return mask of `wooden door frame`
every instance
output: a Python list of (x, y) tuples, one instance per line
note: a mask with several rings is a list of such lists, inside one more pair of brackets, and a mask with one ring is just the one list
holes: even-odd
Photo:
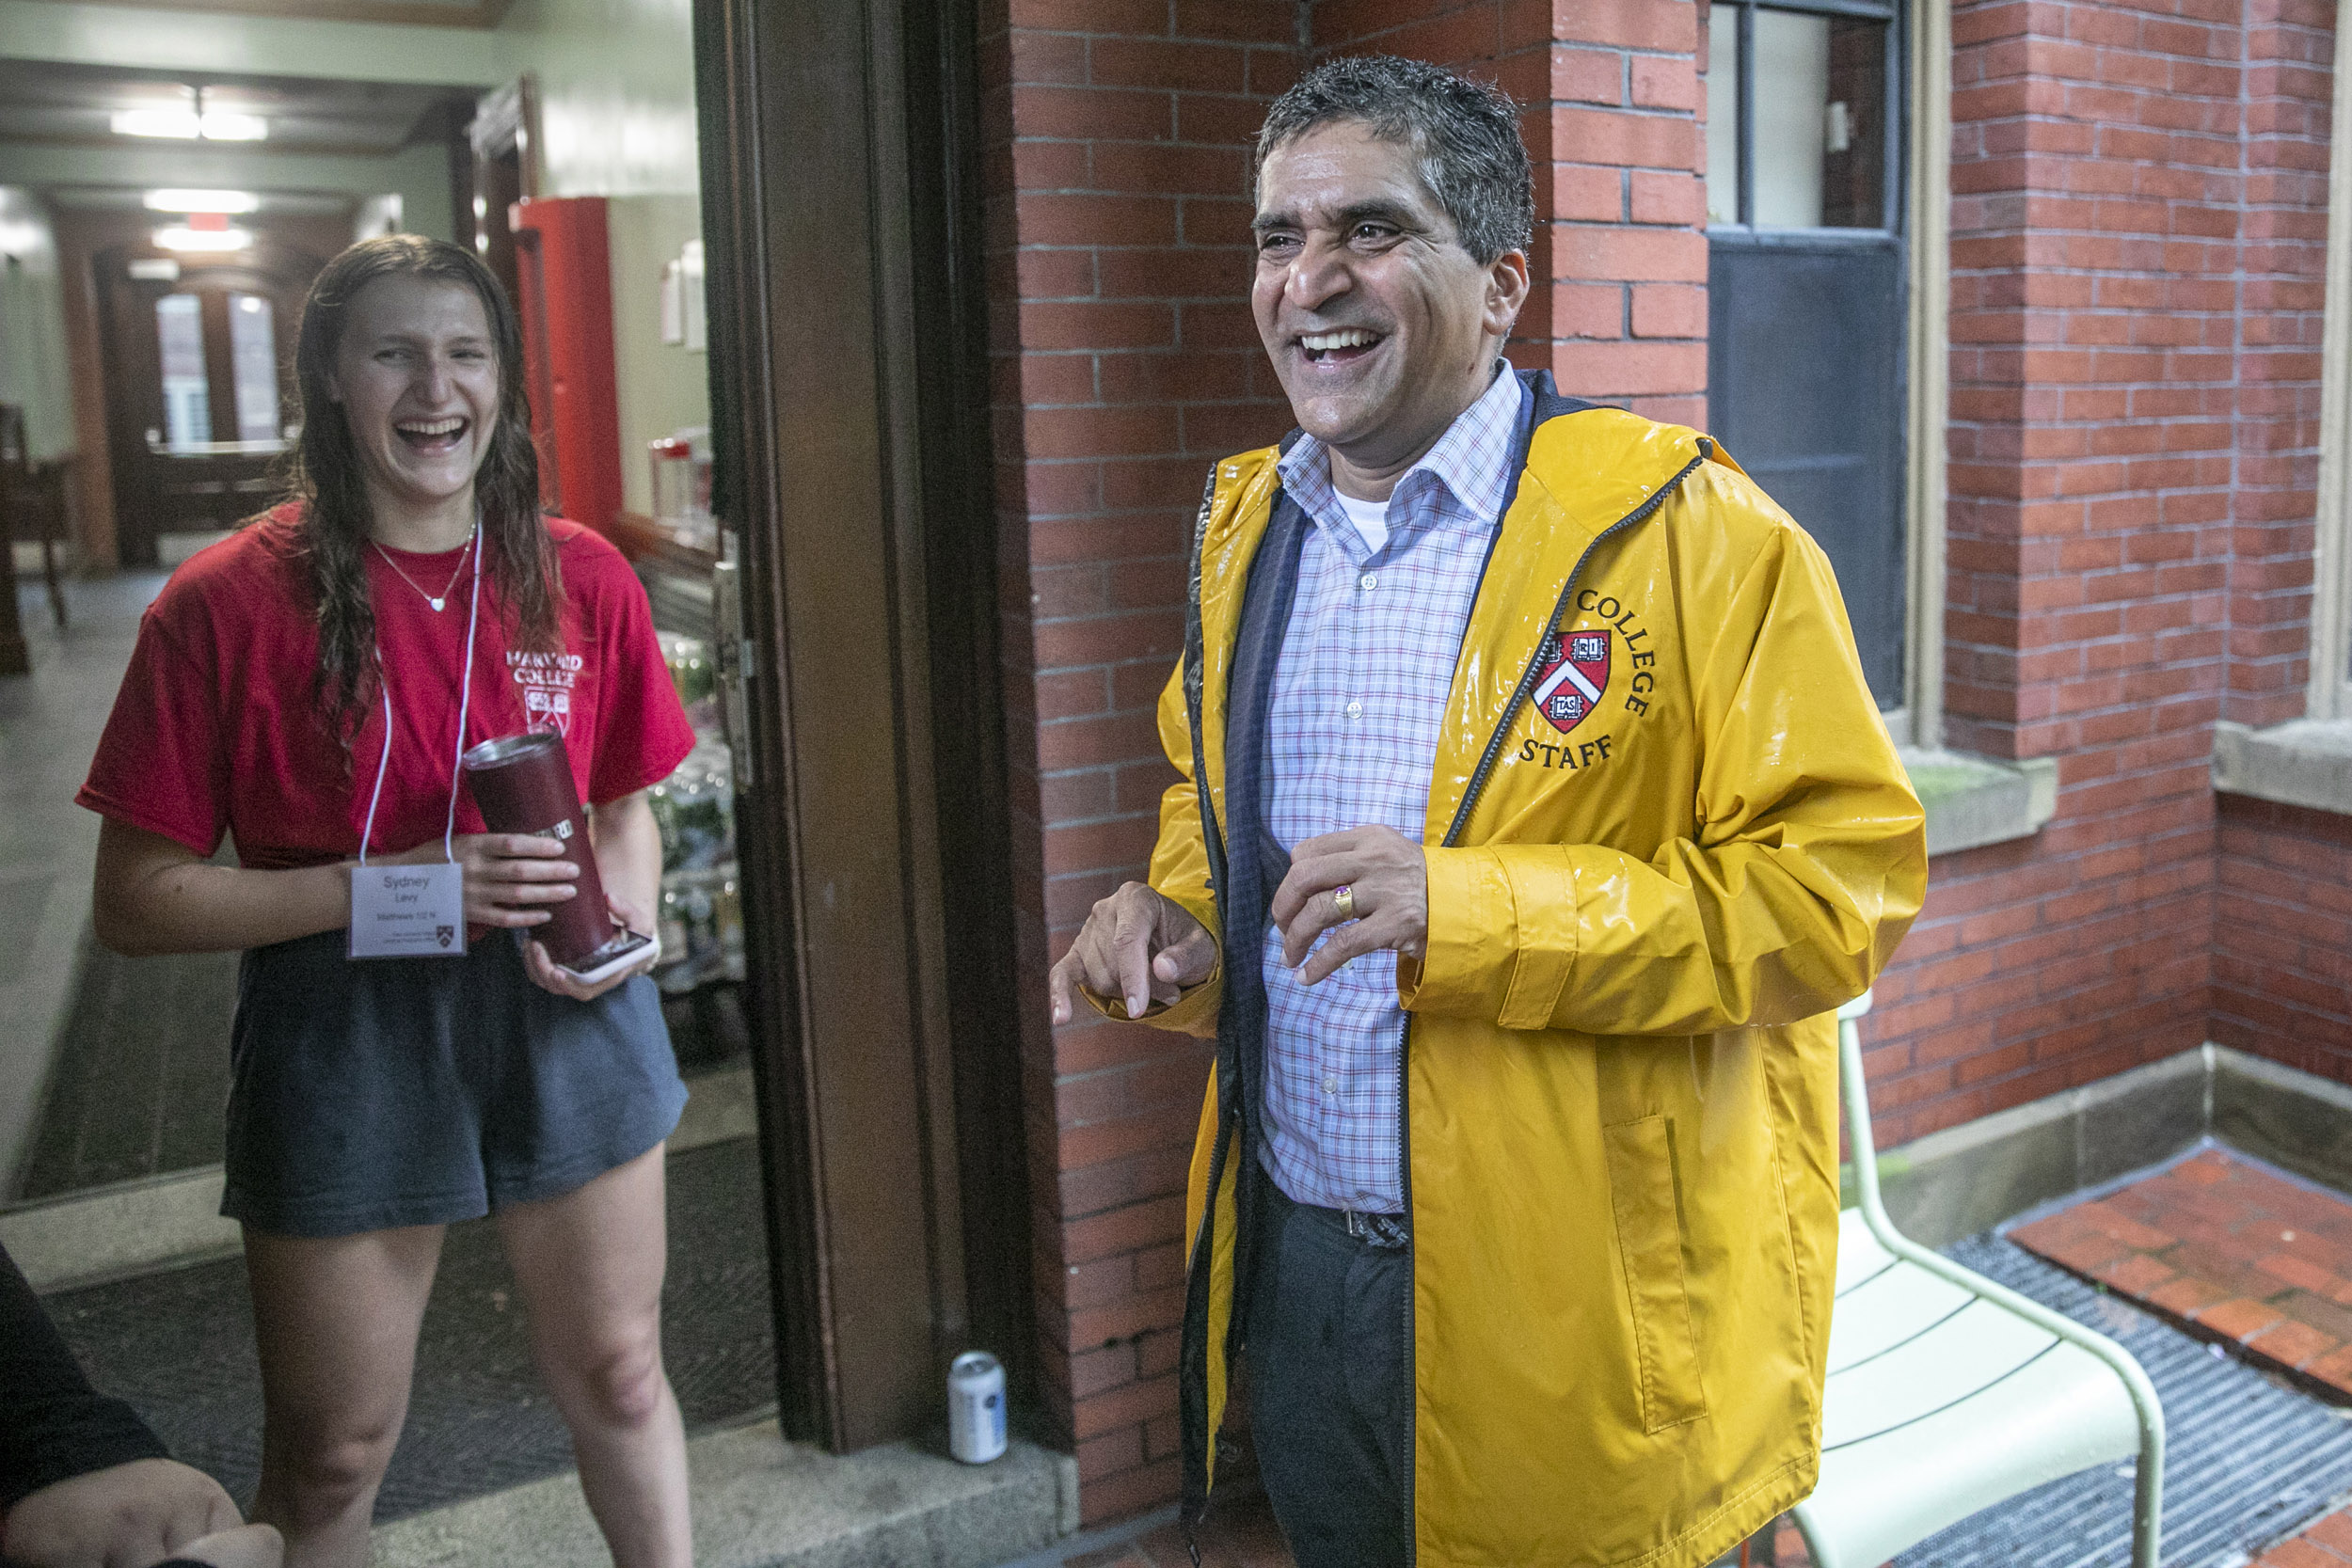
[(718, 512), (740, 538), (748, 727), (738, 801), (784, 1428), (843, 1451), (921, 1432), (939, 1420), (946, 1359), (977, 1344), (1005, 1360), (1017, 1402), (1035, 1386), (1028, 1215), (996, 591), (972, 8), (969, 0), (695, 0)]

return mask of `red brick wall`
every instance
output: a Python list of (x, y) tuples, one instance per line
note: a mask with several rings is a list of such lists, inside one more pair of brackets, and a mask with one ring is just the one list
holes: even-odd
[(2237, 469), (2229, 579), (2229, 666), (2223, 717), (2260, 727), (2302, 716), (2307, 681), (2317, 459), (2334, 7), (2322, 0), (2258, 0), (2248, 5), (2244, 62), (2244, 190), (2241, 235), (2242, 316), (2238, 346)]
[[(1140, 872), (1154, 834), (1158, 794), (1172, 778), (1153, 733), (1152, 705), (1181, 649), (1182, 596), (1193, 511), (1213, 459), (1276, 439), (1291, 423), (1248, 315), (1248, 150), (1268, 98), (1291, 82), (1298, 59), (1292, 7), (1254, 0), (998, 0), (983, 11), (984, 122), (1005, 617), (1024, 964), (1040, 984), (1096, 899)], [(1089, 1522), (1127, 1513), (1174, 1496), (1174, 1330), (1181, 1315), (1181, 1195), (1208, 1055), (1196, 1041), (1089, 1020), (1054, 1033), (1039, 997), (1025, 1022), (1042, 1367), (1050, 1417), (1076, 1448)]]
[(2324, 175), (2328, 12), (2308, 1), (2192, 0), (2146, 6), (2057, 0), (1975, 0), (1955, 9), (1947, 738), (1991, 756), (2058, 759), (2059, 812), (2036, 839), (1939, 859), (1926, 912), (1882, 987), (1870, 1061), (1883, 1140), (1891, 1144), (2192, 1046), (2205, 1038), (2214, 888), (2211, 726), (2224, 705), (2263, 721), (2292, 712), (2307, 601)]
[(1622, 404), (1654, 418), (1703, 425), (1706, 388), (1707, 251), (1703, 227), (1699, 7), (1685, 0), (1593, 0), (1547, 8), (1516, 0), (1315, 0), (1311, 17), (1315, 54), (1392, 54), (1423, 58), (1494, 80), (1527, 107), (1521, 129), (1535, 166), (1538, 231), (1532, 261), (1534, 284), (1509, 353), (1523, 367), (1548, 366), (1570, 394)]
[[(2331, 11), (2314, 0), (2270, 0), (2249, 11), (2247, 77), (2248, 146), (2245, 261), (2249, 321), (2241, 350), (2238, 499), (2230, 580), (2229, 678), (2223, 716), (2260, 727), (2301, 715), (2308, 673), (2325, 215)], [(2210, 1038), (2341, 1081), (2352, 1082), (2352, 828), (2344, 818), (2226, 795), (2220, 798)]]
[(2218, 868), (2211, 1037), (2216, 1041), (2342, 1082), (2352, 1083), (2352, 818), (2226, 795), (2219, 798)]

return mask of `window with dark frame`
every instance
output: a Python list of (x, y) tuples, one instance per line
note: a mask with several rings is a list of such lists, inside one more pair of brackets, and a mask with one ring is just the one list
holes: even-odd
[(1730, 452), (1824, 546), (1837, 573), (1867, 678), (1884, 708), (1902, 705), (1907, 612), (1904, 421), (1906, 294), (1901, 180), (1904, 143), (1901, 16), (1888, 0), (1714, 0), (1707, 14), (1707, 202), (1709, 244), (1709, 424)]

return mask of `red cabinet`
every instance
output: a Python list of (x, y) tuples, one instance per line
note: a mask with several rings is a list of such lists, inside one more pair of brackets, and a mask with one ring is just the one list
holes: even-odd
[(606, 198), (599, 197), (521, 199), (510, 208), (510, 226), (516, 241), (527, 385), (540, 465), (542, 501), (548, 510), (608, 533), (622, 504), (622, 480)]

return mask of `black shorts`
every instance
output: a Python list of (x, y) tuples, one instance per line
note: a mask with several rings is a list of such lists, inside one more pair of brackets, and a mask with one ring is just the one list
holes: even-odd
[(232, 1039), (223, 1213), (265, 1232), (319, 1238), (474, 1218), (500, 1208), (558, 1196), (649, 1150), (674, 1130), (687, 1098), (651, 980), (639, 975), (587, 1004), (554, 995), (532, 983), (511, 934), (489, 930), (460, 958), (348, 959), (340, 929), (250, 951), (244, 956)]

